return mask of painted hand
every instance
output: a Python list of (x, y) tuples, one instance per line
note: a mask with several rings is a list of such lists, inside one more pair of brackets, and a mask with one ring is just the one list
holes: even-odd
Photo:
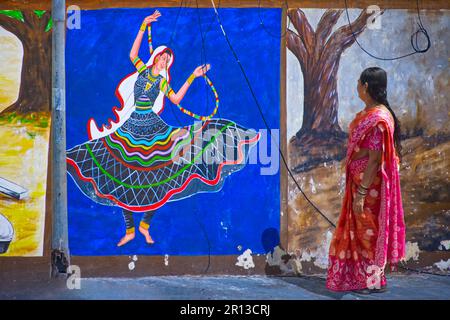
[(211, 67), (210, 64), (205, 64), (201, 66), (199, 66), (194, 70), (193, 74), (197, 77), (203, 76), (206, 72), (210, 70)]
[(148, 16), (144, 19), (144, 23), (148, 24), (147, 25), (153, 22), (157, 21), (157, 20), (161, 15), (161, 14), (157, 9), (152, 15)]

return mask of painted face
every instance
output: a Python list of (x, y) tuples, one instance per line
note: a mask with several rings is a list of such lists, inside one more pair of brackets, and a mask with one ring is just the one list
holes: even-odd
[(165, 53), (162, 54), (162, 55), (158, 57), (157, 63), (159, 68), (162, 69), (168, 68), (167, 67), (170, 60), (170, 58), (169, 54)]

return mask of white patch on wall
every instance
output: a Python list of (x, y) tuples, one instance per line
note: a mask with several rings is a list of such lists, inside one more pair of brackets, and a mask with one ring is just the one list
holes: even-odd
[(128, 269), (131, 271), (135, 269), (136, 265), (136, 263), (138, 259), (137, 255), (133, 255), (132, 257), (130, 256), (128, 257), (132, 259), (132, 260), (128, 265)]
[(450, 270), (450, 259), (449, 259), (446, 261), (442, 260), (439, 262), (433, 264), (442, 271)]
[(406, 244), (406, 248), (405, 261), (412, 259), (416, 262), (419, 258), (420, 250), (417, 242), (412, 242), (408, 241)]
[(333, 234), (329, 229), (326, 234), (324, 239), (319, 247), (315, 250), (307, 250), (303, 251), (299, 259), (299, 263), (303, 261), (308, 262), (313, 261), (314, 265), (322, 269), (328, 269), (328, 257), (329, 249), (331, 242)]
[(328, 267), (328, 257), (329, 249), (331, 242), (333, 234), (329, 229), (326, 234), (326, 237), (319, 248), (317, 249), (314, 264), (315, 265), (323, 269), (327, 269)]
[(312, 256), (310, 252), (308, 251), (310, 250), (306, 250), (302, 252), (300, 259), (300, 261), (310, 262), (312, 258)]
[(315, 183), (312, 176), (311, 175), (309, 183), (310, 185), (310, 189), (313, 194), (316, 194), (317, 192), (316, 188)]
[(169, 264), (169, 255), (167, 254), (165, 254), (164, 258), (164, 262), (165, 266), (168, 266)]
[(228, 234), (228, 228), (222, 220), (220, 223), (223, 230), (224, 230), (225, 234), (225, 238), (227, 238)]
[(450, 240), (444, 240), (440, 242), (440, 244), (439, 249), (442, 250), (449, 250), (450, 248)]
[(294, 260), (293, 258), (293, 265), (295, 269), (294, 270), (297, 275), (301, 274), (302, 272), (302, 264), (300, 259), (299, 258), (295, 258)]
[(252, 251), (249, 249), (248, 249), (244, 251), (244, 253), (239, 256), (238, 256), (237, 260), (238, 260), (235, 265), (238, 266), (242, 267), (245, 269), (255, 268), (255, 265), (252, 258)]
[(288, 273), (293, 272), (293, 268), (290, 262), (292, 260), (289, 260), (286, 264), (282, 258), (282, 257), (288, 253), (279, 246), (276, 246), (271, 254), (270, 252), (266, 254), (266, 261), (269, 266), (278, 266), (283, 273)]

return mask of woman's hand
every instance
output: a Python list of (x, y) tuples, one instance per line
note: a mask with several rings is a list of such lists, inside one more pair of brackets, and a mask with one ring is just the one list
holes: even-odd
[(364, 201), (364, 196), (357, 193), (354, 199), (353, 204), (353, 210), (354, 214), (359, 214), (363, 213)]
[(203, 64), (205, 65), (199, 66), (195, 69), (193, 73), (195, 77), (199, 77), (205, 75), (207, 71), (209, 71), (211, 67), (210, 64)]
[(152, 15), (148, 16), (144, 19), (143, 23), (147, 24), (147, 25), (153, 22), (156, 22), (157, 20), (161, 15), (161, 14), (157, 9)]

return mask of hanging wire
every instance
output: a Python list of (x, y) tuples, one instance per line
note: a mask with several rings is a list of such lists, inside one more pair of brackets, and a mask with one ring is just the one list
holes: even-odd
[[(244, 69), (225, 31), (223, 26), (218, 12), (216, 8), (213, 0), (211, 0), (212, 5), (213, 5), (218, 23), (234, 57), (239, 66), (244, 77), (246, 81), (250, 92), (258, 108), (263, 121), (268, 129), (270, 136), (270, 129), (254, 92)], [(323, 214), (319, 208), (308, 198), (296, 180), (292, 172), (287, 164), (287, 162), (279, 146), (275, 141), (278, 147), (279, 152), (285, 166), (290, 176), (293, 180), (297, 187), (305, 198), (310, 204), (329, 224), (335, 228), (336, 226), (327, 216)], [(412, 268), (407, 267), (404, 265), (399, 265), (398, 267), (404, 270), (411, 271), (420, 274), (426, 274), (438, 276), (450, 276), (450, 275), (446, 275), (437, 273), (419, 270)]]
[[(196, 211), (194, 211), (196, 221), (203, 233), (207, 242), (208, 248), (208, 263), (206, 268), (203, 273), (205, 274), (208, 272), (211, 265), (211, 250), (212, 246), (207, 232), (204, 226), (201, 222)], [(180, 6), (177, 15), (174, 25), (170, 38), (169, 47), (173, 44), (173, 37), (177, 28), (179, 17), (181, 13), (181, 9), (187, 8), (187, 1), (183, 8), (184, 0), (181, 0)], [(204, 47), (204, 38), (201, 24), (199, 15), (198, 15), (199, 23), (200, 31), (202, 39), (202, 46), (201, 61), (204, 55), (206, 61), (206, 51)], [(175, 119), (179, 126), (181, 127), (183, 126), (180, 121), (174, 110), (174, 108), (170, 108)], [(209, 32), (211, 27), (214, 20), (211, 21), (207, 32)], [(197, 0), (196, 0), (197, 10), (196, 9), (197, 15), (199, 9)], [(206, 93), (206, 108), (208, 101), (208, 96)], [(220, 115), (220, 111), (218, 111), (219, 117)], [(207, 84), (206, 81), (205, 79), (205, 84)]]
[(266, 127), (271, 138), (275, 143), (277, 147), (284, 165), (286, 168), (290, 176), (303, 196), (312, 207), (328, 222), (331, 226), (336, 227), (334, 223), (313, 203), (305, 193), (295, 178), (293, 174), (288, 165), (284, 155), (278, 143), (273, 137), (271, 133), (271, 129), (265, 117), (251, 84), (238, 56), (231, 43), (225, 31), (218, 12), (214, 2), (214, 0), (211, 0), (216, 16), (216, 18), (224, 36), (231, 51), (237, 63), (238, 64), (247, 84), (249, 90), (253, 98), (258, 109), (262, 119)]
[[(270, 37), (280, 39), (285, 38), (290, 26), (291, 21), (288, 18), (288, 25), (284, 32), (281, 36), (279, 35), (271, 34), (273, 33), (269, 31), (265, 25), (261, 15), (261, 0), (258, 0), (258, 15), (260, 23), (261, 28), (265, 31), (265, 33), (269, 35)], [(285, 5), (285, 6), (281, 7), (286, 9), (286, 12), (289, 8), (289, 5), (287, 0), (284, 1)]]
[[(393, 58), (384, 58), (378, 57), (365, 50), (357, 40), (355, 35), (351, 29), (351, 25), (348, 11), (347, 0), (345, 0), (346, 9), (346, 13), (350, 29), (359, 47), (370, 56), (376, 59), (383, 60), (395, 60), (407, 57), (417, 53), (423, 53), (428, 51), (431, 46), (431, 42), (427, 32), (422, 23), (419, 9), (418, 0), (417, 1), (417, 9), (419, 21), (419, 30), (412, 34), (411, 38), (411, 42), (414, 52), (401, 56)], [(216, 18), (229, 47), (241, 70), (248, 86), (251, 94), (258, 108), (259, 112), (271, 138), (273, 139), (269, 126), (260, 106), (247, 75), (223, 27), (219, 14), (215, 5), (214, 0), (211, 0), (214, 10)], [(274, 140), (287, 171), (299, 190), (307, 201), (331, 226), (336, 227), (336, 225), (310, 200), (298, 183), (288, 165), (284, 155), (278, 143)], [(197, 11), (198, 18), (202, 40), (202, 58), (206, 59), (205, 41), (206, 35), (211, 29), (214, 19), (211, 21), (205, 34), (203, 34), (200, 17)], [(202, 230), (208, 243), (208, 264), (204, 273), (208, 272), (211, 262), (211, 244), (207, 233), (204, 227), (200, 222), (196, 213), (197, 222)], [(398, 267), (405, 270), (421, 274), (425, 274), (448, 277), (449, 275), (442, 274), (409, 268), (404, 265), (399, 265)], [(187, 3), (183, 8), (184, 0), (181, 0), (173, 30), (170, 37), (169, 46), (173, 43), (173, 39), (177, 26), (180, 14), (182, 9), (187, 7)], [(421, 50), (418, 45), (418, 37), (419, 33), (423, 33), (427, 39), (427, 47)], [(260, 24), (265, 31), (271, 36), (279, 38), (285, 37), (289, 26), (282, 36), (273, 36), (266, 28), (263, 22), (259, 11)], [(173, 116), (181, 127), (181, 124), (172, 107)], [(288, 5), (286, 0), (286, 7), (288, 10)], [(198, 11), (198, 1), (196, 1)], [(259, 1), (259, 9), (260, 11), (260, 0)]]
[[(203, 32), (202, 23), (200, 15), (199, 10), (198, 0), (196, 0), (196, 5), (197, 9), (196, 10), (199, 27), (200, 31), (202, 48), (201, 53), (201, 65), (205, 65), (207, 61), (206, 48), (205, 44), (206, 40), (206, 36), (214, 21), (215, 21), (215, 17), (213, 15), (213, 19), (210, 23), (208, 29), (205, 34)], [(209, 96), (207, 92), (205, 92), (205, 114), (207, 113), (209, 102)], [(218, 110), (218, 115), (221, 119), (220, 110)], [(205, 85), (209, 85), (208, 84), (205, 78), (204, 79)]]
[(406, 267), (404, 262), (403, 261), (403, 265), (398, 265), (398, 268), (400, 268), (404, 270), (413, 272), (421, 274), (435, 275), (436, 276), (450, 277), (450, 274), (442, 274), (429, 271), (425, 271), (412, 268), (408, 267)]
[[(423, 26), (421, 19), (417, 0), (417, 6), (419, 21), (419, 30), (414, 33), (411, 37), (411, 44), (414, 50), (412, 53), (394, 58), (382, 58), (374, 56), (365, 50), (356, 39), (355, 35), (351, 29), (352, 33), (361, 49), (374, 58), (381, 60), (394, 60), (399, 59), (418, 53), (424, 53), (430, 48), (431, 44), (430, 39), (426, 30)], [(243, 74), (253, 98), (257, 106), (263, 121), (272, 139), (273, 138), (270, 132), (270, 128), (264, 115), (244, 69), (222, 25), (214, 0), (211, 0), (214, 10), (216, 18), (236, 61), (238, 64)], [(331, 226), (336, 227), (334, 223), (309, 199), (300, 186), (289, 167), (282, 151), (277, 142), (275, 141), (276, 144), (284, 165), (297, 187), (308, 202)], [(203, 225), (196, 214), (196, 220), (205, 236), (208, 244), (208, 264), (204, 273), (207, 273), (210, 267), (211, 261), (211, 244), (207, 233)], [(211, 21), (205, 35), (203, 35), (200, 17), (197, 11), (198, 18), (202, 39), (202, 59), (206, 59), (205, 41), (206, 35), (211, 29), (213, 21)], [(450, 276), (442, 274), (414, 269), (407, 267), (404, 265), (397, 266), (402, 269), (420, 274), (426, 274), (438, 276)], [(418, 33), (422, 33), (426, 36), (428, 43), (426, 49), (419, 49), (418, 44)], [(171, 45), (180, 13), (183, 6), (184, 0), (181, 0), (180, 8), (179, 8), (174, 28), (170, 40)], [(266, 30), (259, 11), (260, 24), (269, 35), (275, 37)], [(348, 12), (347, 1), (345, 0), (347, 17), (350, 26), (349, 16)], [(282, 36), (278, 36), (278, 38), (285, 37), (289, 26)], [(177, 122), (181, 125), (179, 120), (172, 109)], [(196, 1), (198, 11), (199, 8), (197, 0)], [(286, 8), (288, 8), (287, 1), (286, 2)], [(207, 97), (205, 102), (208, 102)]]
[[(177, 12), (177, 14), (172, 31), (171, 33), (169, 42), (168, 47), (171, 48), (173, 43), (173, 38), (175, 33), (177, 29), (178, 22), (180, 15), (181, 11), (183, 8), (184, 0), (181, 0), (179, 8)], [(179, 126), (183, 126), (182, 125), (176, 113), (175, 112), (174, 108), (170, 108), (172, 114)], [(188, 7), (187, 6), (187, 3), (186, 3), (184, 8)]]
[[(371, 57), (378, 60), (386, 61), (390, 61), (397, 60), (420, 53), (425, 53), (430, 49), (431, 45), (431, 41), (427, 31), (424, 27), (421, 19), (419, 6), (419, 2), (420, 1), (416, 0), (417, 8), (417, 13), (419, 21), (418, 23), (419, 29), (411, 35), (410, 39), (412, 48), (413, 48), (413, 52), (399, 56), (390, 58), (386, 58), (377, 56), (371, 53), (362, 46), (358, 40), (352, 29), (349, 15), (348, 8), (347, 0), (345, 0), (345, 7), (348, 24), (349, 27), (355, 41), (362, 51), (363, 51)], [(419, 34), (423, 34), (426, 38), (427, 42), (427, 46), (423, 49), (419, 49), (418, 38)]]

